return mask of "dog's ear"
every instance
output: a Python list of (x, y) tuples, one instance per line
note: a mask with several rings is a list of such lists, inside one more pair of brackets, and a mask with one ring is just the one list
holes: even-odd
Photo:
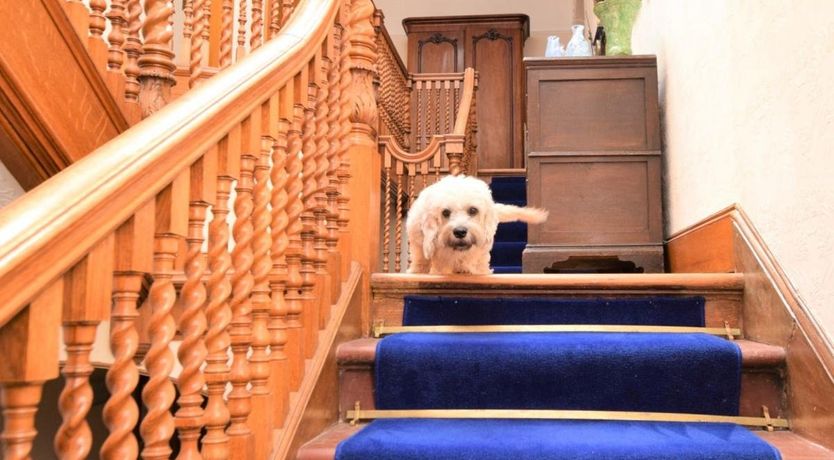
[(421, 224), (421, 229), (423, 240), (422, 248), (425, 258), (429, 260), (431, 259), (436, 248), (436, 241), (439, 225), (439, 221), (437, 217), (432, 215), (426, 215)]
[(494, 206), (488, 206), (486, 212), (484, 212), (484, 222), (485, 238), (487, 246), (491, 247), (494, 242), (494, 238), (497, 231), (497, 227), (499, 223), (499, 216), (497, 211)]

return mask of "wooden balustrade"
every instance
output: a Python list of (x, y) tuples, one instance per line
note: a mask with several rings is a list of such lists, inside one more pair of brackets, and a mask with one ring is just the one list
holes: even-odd
[[(156, 111), (172, 100), (241, 58), (278, 34), (296, 7), (298, 0), (259, 0), (252, 2), (245, 0), (186, 0), (174, 2), (163, 0), (91, 0), (85, 3), (78, 0), (56, 0), (62, 2), (65, 11), (76, 32), (86, 47), (93, 63), (101, 72), (107, 86), (132, 125)], [(173, 30), (181, 30), (181, 36), (175, 39), (184, 45), (174, 50)], [(180, 27), (172, 28), (175, 19), (184, 21)], [(234, 11), (238, 11), (237, 20), (233, 22)], [(232, 43), (232, 37), (236, 37), (236, 47)], [(212, 11), (217, 11), (216, 18), (212, 16)]]
[[(299, 388), (305, 372), (305, 360), (316, 352), (317, 338), (341, 290), (347, 264), (356, 259), (366, 268), (375, 265), (377, 247), (364, 238), (349, 239), (349, 234), (369, 234), (368, 215), (379, 192), (377, 184), (352, 179), (378, 157), (376, 134), (374, 5), (368, 0), (306, 0), (299, 3), (268, 1), (247, 20), (246, 62), (232, 66), (228, 56), (216, 55), (229, 69), (205, 81), (212, 24), (228, 23), (229, 1), (212, 10), (212, 0), (187, 1), (192, 60), (188, 61), (191, 95), (168, 105), (0, 211), (0, 347), (7, 354), (0, 366), (0, 406), (4, 419), (0, 458), (29, 459), (35, 434), (34, 421), (43, 382), (59, 375), (57, 330), (62, 326), (67, 358), (63, 366), (64, 386), (58, 408), (64, 422), (53, 440), (57, 458), (140, 458), (270, 459), (276, 431), (287, 423), (291, 391)], [(87, 27), (91, 40), (101, 40), (103, 19), (117, 25), (104, 55), (108, 69), (125, 77), (120, 90), (136, 99), (164, 93), (172, 75), (170, 37), (158, 30), (170, 22), (170, 3), (128, 0), (104, 8), (92, 1)], [(109, 433), (99, 453), (91, 452), (92, 437), (86, 420), (93, 400), (90, 354), (94, 346), (109, 347), (113, 360), (105, 378), (109, 392), (102, 416)], [(97, 325), (110, 320), (109, 343), (94, 343)], [(133, 398), (142, 368), (148, 377), (139, 402)], [(149, 347), (139, 355), (140, 337)]]
[[(383, 196), (381, 262), (382, 271), (402, 272), (407, 266), (407, 245), (403, 238), (403, 228), (406, 215), (411, 204), (422, 189), (435, 182), (444, 174), (477, 173), (475, 140), (477, 129), (475, 112), (476, 78), (474, 70), (470, 68), (461, 74), (411, 74), (411, 85), (415, 92), (411, 97), (415, 102), (412, 109), (415, 130), (412, 145), (422, 150), (410, 151), (400, 145), (395, 135), (380, 136), (380, 151), (382, 155), (382, 184)], [(388, 104), (393, 106), (397, 102), (393, 101)]]

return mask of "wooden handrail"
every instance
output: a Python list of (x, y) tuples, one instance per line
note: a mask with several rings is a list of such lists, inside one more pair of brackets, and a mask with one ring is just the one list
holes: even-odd
[(470, 113), (470, 109), (472, 105), (475, 93), (475, 72), (472, 67), (465, 69), (464, 76), (464, 90), (460, 105), (455, 122), (453, 134), (460, 135), (464, 135), (468, 125)]
[(135, 126), (4, 208), (0, 210), (0, 295), (5, 300), (0, 307), (0, 326), (4, 325), (41, 291), (80, 260), (86, 253), (164, 188), (215, 144), (234, 126), (267, 100), (270, 88), (279, 88), (304, 67), (319, 48), (329, 30), (316, 26), (334, 20), (340, 2), (336, 0), (302, 0), (293, 16), (280, 34), (240, 62)]

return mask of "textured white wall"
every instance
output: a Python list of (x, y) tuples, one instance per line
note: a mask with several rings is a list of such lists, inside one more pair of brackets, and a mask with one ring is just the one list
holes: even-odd
[(698, 0), (645, 0), (633, 35), (634, 52), (658, 54), (662, 113), (664, 129), (667, 232), (675, 232), (736, 201), (745, 209), (830, 340), (834, 335), (834, 131), (834, 2), (827, 0)]
[(4, 164), (0, 161), (0, 207), (3, 207), (16, 198), (24, 194), (25, 192), (21, 186), (8, 170)]
[(570, 37), (570, 27), (574, 22), (585, 23), (584, 0), (517, 0), (510, 2), (506, 0), (374, 0), (375, 5), (385, 13), (385, 23), (393, 42), (404, 60), (407, 53), (407, 40), (401, 21), (407, 17), (466, 15), (489, 14), (527, 14), (530, 18), (531, 35), (525, 44), (524, 56), (543, 56), (548, 35), (559, 35), (564, 45)]

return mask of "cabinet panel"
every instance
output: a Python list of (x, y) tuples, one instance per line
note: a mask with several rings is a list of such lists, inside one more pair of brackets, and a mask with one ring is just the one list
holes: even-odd
[(415, 49), (413, 53), (408, 53), (414, 58), (409, 60), (409, 68), (412, 72), (421, 73), (450, 73), (463, 71), (463, 35), (458, 31), (444, 31), (440, 32), (427, 32), (415, 33), (413, 45)]

